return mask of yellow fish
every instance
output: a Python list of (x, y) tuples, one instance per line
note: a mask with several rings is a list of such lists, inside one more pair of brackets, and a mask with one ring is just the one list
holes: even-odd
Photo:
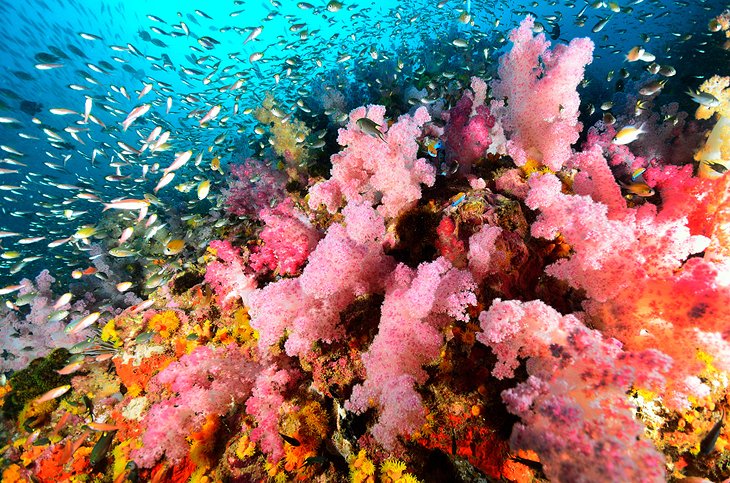
[(617, 133), (613, 141), (613, 144), (620, 145), (625, 145), (630, 143), (638, 139), (641, 134), (645, 133), (642, 126), (637, 127), (635, 126), (625, 126)]
[(121, 282), (116, 285), (116, 289), (120, 292), (124, 292), (130, 288), (132, 287), (133, 283), (130, 281), (124, 281), (126, 282)]
[(73, 236), (74, 238), (79, 239), (87, 239), (94, 235), (97, 231), (95, 227), (93, 226), (85, 226), (80, 228), (79, 228), (75, 234)]
[(168, 242), (164, 250), (164, 254), (169, 256), (178, 254), (184, 249), (185, 245), (184, 240), (180, 239), (175, 239)]
[(3, 253), (0, 257), (4, 259), (12, 259), (17, 258), (22, 255), (21, 254), (20, 252), (14, 251), (7, 251)]
[(204, 199), (208, 196), (210, 189), (210, 181), (208, 180), (202, 180), (198, 186), (197, 191), (197, 196), (199, 200), (203, 200)]
[(654, 195), (655, 191), (645, 183), (641, 182), (632, 182), (634, 183), (627, 184), (621, 183), (622, 187), (631, 193), (643, 197), (649, 197)]

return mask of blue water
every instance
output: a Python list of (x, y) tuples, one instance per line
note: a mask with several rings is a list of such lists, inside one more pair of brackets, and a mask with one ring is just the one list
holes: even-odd
[[(442, 72), (490, 77), (495, 74), (498, 56), (508, 48), (507, 35), (527, 13), (533, 14), (556, 43), (587, 35), (596, 43), (595, 57), (585, 76), (590, 81), (581, 89), (586, 126), (600, 117), (599, 104), (610, 100), (620, 110), (649, 76), (640, 63), (626, 64), (623, 57), (633, 45), (643, 45), (658, 57), (656, 61), (678, 69), (655, 104), (677, 101), (686, 111), (694, 107), (684, 92), (712, 74), (727, 74), (729, 57), (717, 35), (707, 31), (707, 22), (730, 4), (719, 1), (620, 1), (623, 12), (612, 12), (607, 4), (597, 9), (580, 0), (565, 2), (446, 1), (441, 8), (436, 1), (345, 2), (341, 10), (329, 13), (323, 0), (311, 1), (312, 9), (298, 2), (238, 1), (194, 2), (184, 2), (108, 1), (62, 2), (38, 0), (3, 4), (4, 40), (0, 47), (3, 68), (0, 72), (0, 115), (19, 121), (0, 125), (0, 144), (24, 154), (0, 153), (27, 166), (0, 163), (0, 167), (20, 172), (0, 175), (0, 230), (20, 233), (0, 240), (0, 252), (20, 251), (18, 257), (0, 260), (0, 288), (48, 268), (61, 285), (69, 280), (72, 270), (90, 267), (89, 244), (79, 239), (51, 249), (47, 243), (72, 236), (83, 225), (96, 225), (100, 231), (88, 241), (109, 248), (129, 219), (114, 211), (101, 215), (101, 204), (78, 198), (78, 193), (93, 192), (105, 203), (115, 198), (140, 198), (152, 192), (162, 173), (151, 173), (141, 182), (142, 165), (168, 167), (177, 152), (188, 150), (204, 155), (199, 167), (191, 160), (157, 196), (161, 203), (151, 206), (172, 237), (196, 239), (187, 256), (199, 254), (204, 247), (191, 225), (180, 221), (187, 215), (221, 213), (218, 191), (226, 185), (225, 166), (230, 162), (266, 151), (268, 140), (252, 131), (259, 122), (245, 109), (256, 109), (268, 91), (288, 110), (299, 101), (312, 112), (295, 109), (292, 114), (315, 128), (336, 132), (337, 122), (321, 114), (323, 85), (341, 88), (347, 108), (378, 101), (395, 92), (401, 95), (409, 86), (425, 82), (425, 74), (447, 87)], [(154, 155), (124, 155), (118, 141), (139, 148), (141, 140), (157, 125), (170, 132), (171, 149)], [(150, 102), (151, 110), (123, 133), (120, 125), (132, 108)], [(106, 125), (81, 124), (87, 95), (93, 98), (92, 114)], [(203, 178), (213, 184), (209, 198), (198, 202), (194, 186)], [(218, 103), (222, 113), (204, 129), (199, 125), (200, 117)], [(51, 54), (62, 67), (39, 71), (39, 53)], [(616, 90), (617, 74), (623, 66), (629, 73), (622, 90)], [(63, 116), (51, 114), (50, 109), (67, 108), (83, 114)], [(252, 28), (264, 26), (257, 39), (243, 45)], [(220, 157), (223, 173), (209, 169), (214, 155)], [(19, 245), (19, 238), (45, 236), (43, 241)], [(139, 101), (136, 94), (150, 82), (154, 89)], [(457, 48), (450, 42), (457, 37), (468, 40), (468, 48)], [(61, 137), (54, 148), (44, 127)], [(467, 25), (457, 20), (467, 8), (472, 20)], [(83, 129), (75, 140), (65, 129), (70, 126)], [(129, 179), (107, 180), (118, 172), (111, 164), (120, 162), (119, 174)], [(605, 28), (593, 34), (595, 24), (608, 16)], [(248, 56), (263, 51), (263, 60), (251, 63)], [(81, 32), (99, 36), (99, 40), (83, 39)], [(165, 113), (168, 96), (173, 99), (170, 114)], [(218, 145), (213, 141), (224, 132), (227, 137)], [(241, 89), (227, 89), (240, 78)], [(129, 101), (119, 91), (123, 86), (130, 95)], [(84, 86), (80, 92), (69, 85)]]

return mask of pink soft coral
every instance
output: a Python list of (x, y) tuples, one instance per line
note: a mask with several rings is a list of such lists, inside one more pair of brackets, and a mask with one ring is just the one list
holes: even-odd
[[(724, 185), (705, 184), (710, 191), (703, 197), (695, 192), (696, 186), (688, 177), (690, 171), (671, 167), (647, 169), (652, 180), (663, 186), (658, 195), (669, 200), (667, 208), (660, 210), (649, 202), (630, 209), (618, 196), (618, 186), (610, 181), (606, 161), (594, 147), (576, 156), (570, 163), (580, 170), (575, 188), (587, 195), (571, 195), (562, 192), (562, 183), (553, 175), (532, 176), (529, 181), (530, 191), (525, 203), (540, 213), (532, 228), (532, 235), (553, 238), (558, 231), (572, 248), (573, 254), (547, 267), (546, 272), (584, 290), (587, 298), (582, 304), (593, 324), (609, 336), (616, 337), (630, 350), (659, 349), (675, 359), (676, 365), (668, 381), (663, 402), (672, 409), (687, 409), (690, 396), (701, 397), (708, 389), (692, 382), (705, 367), (696, 350), (712, 355), (714, 367), (724, 370), (730, 369), (730, 343), (713, 335), (727, 330), (717, 322), (729, 319), (730, 280), (727, 262), (709, 250), (702, 259), (696, 256), (708, 247), (712, 239), (693, 233), (668, 180), (677, 179), (680, 193), (695, 193), (694, 199), (704, 204), (700, 210), (688, 197), (688, 210), (706, 214), (704, 218), (693, 214), (696, 221), (692, 227), (703, 233), (715, 233), (712, 225), (719, 219), (710, 215), (710, 200), (722, 199), (711, 188)], [(622, 153), (623, 158), (631, 158), (630, 153)]]
[(445, 258), (441, 257), (432, 262), (421, 264), (417, 271), (400, 264), (390, 276), (382, 309), (378, 333), (368, 351), (363, 354), (362, 359), (367, 371), (367, 379), (363, 384), (355, 386), (351, 397), (346, 406), (351, 411), (364, 412), (373, 400), (380, 410), (379, 420), (372, 429), (373, 437), (387, 449), (394, 449), (399, 435), (407, 435), (419, 429), (425, 421), (425, 410), (415, 385), (425, 383), (427, 375), (422, 366), (434, 361), (438, 356), (444, 340), (440, 330), (451, 319), (468, 320), (465, 310), (468, 305), (477, 303), (473, 292), (475, 285), (469, 273), (465, 271), (454, 269)]
[[(193, 352), (168, 366), (153, 378), (148, 385), (147, 393), (160, 399), (147, 411), (142, 424), (146, 428), (142, 439), (143, 447), (133, 452), (132, 457), (140, 467), (152, 467), (163, 455), (174, 464), (179, 462), (188, 454), (190, 447), (187, 439), (191, 434), (201, 429), (208, 416), (223, 416), (237, 404), (241, 404), (249, 397), (259, 366), (245, 358), (238, 347), (232, 344), (227, 347), (213, 348), (209, 346), (199, 346)], [(164, 397), (168, 390), (173, 393), (173, 397)]]
[(528, 207), (540, 210), (540, 215), (531, 228), (533, 236), (552, 239), (560, 232), (576, 252), (570, 259), (561, 259), (546, 270), (548, 274), (568, 280), (574, 286), (586, 290), (589, 296), (598, 300), (606, 300), (613, 297), (622, 288), (636, 279), (639, 268), (625, 255), (631, 251), (635, 241), (635, 233), (632, 226), (621, 220), (613, 220), (608, 217), (608, 209), (606, 205), (595, 202), (587, 196), (561, 194), (561, 181), (553, 175), (534, 176), (530, 178), (530, 191), (525, 201)]
[(272, 210), (265, 209), (261, 214), (261, 218), (266, 224), (259, 237), (264, 244), (253, 251), (250, 258), (250, 265), (252, 269), (258, 272), (266, 268), (283, 275), (294, 275), (305, 262), (311, 251), (316, 245), (320, 235), (302, 213), (297, 211), (291, 200), (287, 199)]
[(459, 162), (459, 171), (464, 174), (469, 173), (474, 162), (483, 157), (491, 142), (490, 131), (495, 126), (495, 118), (484, 104), (486, 93), (486, 85), (483, 80), (474, 77), (471, 84), (472, 90), (465, 90), (463, 95), (456, 105), (444, 116), (448, 121), (445, 130), (445, 137), (448, 159)]
[(500, 227), (488, 225), (484, 225), (481, 229), (472, 235), (469, 239), (469, 248), (468, 252), (469, 268), (476, 281), (481, 282), (489, 274), (497, 270), (499, 259), (503, 256), (496, 253), (496, 243), (503, 230)]
[(575, 39), (568, 45), (558, 45), (551, 51), (543, 33), (533, 37), (534, 18), (528, 16), (510, 35), (513, 46), (510, 52), (501, 57), (499, 63), (499, 79), (492, 84), (494, 98), (507, 98), (509, 108), (504, 110), (500, 120), (505, 131), (509, 134), (508, 152), (519, 166), (524, 165), (529, 157), (554, 170), (559, 170), (571, 155), (571, 145), (577, 141), (582, 126), (578, 121), (580, 99), (576, 89), (583, 76), (585, 65), (592, 61), (593, 42), (589, 38)]
[[(390, 128), (384, 117), (386, 108), (376, 105), (354, 109), (350, 114), (347, 126), (339, 130), (338, 143), (345, 147), (342, 151), (332, 156), (331, 179), (311, 187), (309, 205), (314, 209), (323, 203), (332, 214), (343, 205), (343, 201), (365, 202), (378, 207), (379, 213), (387, 218), (394, 217), (414, 204), (421, 196), (421, 183), (431, 187), (435, 180), (435, 169), (423, 158), (417, 158), (418, 146), (417, 139), (421, 134), (422, 125), (430, 120), (429, 112), (422, 106), (412, 115), (402, 115)], [(379, 125), (384, 141), (363, 132), (357, 124), (358, 120), (366, 117)]]
[(493, 371), (496, 378), (512, 377), (521, 360), (525, 358), (529, 379), (502, 393), (509, 410), (523, 419), (514, 427), (511, 442), (515, 448), (536, 450), (548, 478), (558, 481), (664, 481), (664, 468), (662, 456), (650, 442), (642, 438), (644, 428), (635, 418), (626, 394), (633, 384), (652, 389), (660, 388), (672, 360), (657, 351), (649, 350), (633, 354), (622, 351), (620, 343), (614, 339), (604, 339), (599, 331), (587, 329), (574, 315), (563, 316), (540, 301), (522, 302), (496, 299), (489, 310), (480, 315), (483, 332), (476, 336), (479, 341), (491, 347), (499, 360)]
[(559, 179), (552, 174), (531, 176), (529, 184), (530, 191), (525, 201), (530, 208), (539, 209), (540, 215), (531, 228), (533, 236), (552, 239), (560, 232), (573, 249), (574, 253), (569, 259), (562, 259), (547, 268), (546, 273), (568, 281), (574, 287), (584, 289), (589, 297), (598, 301), (609, 300), (625, 287), (643, 279), (676, 270), (688, 256), (705, 248), (710, 240), (701, 236), (692, 236), (686, 226), (686, 219), (666, 220), (657, 217), (654, 205), (646, 204), (636, 209), (627, 210), (614, 198), (614, 210), (609, 211), (609, 205), (595, 201), (590, 196), (570, 195), (561, 192), (562, 185)]
[(574, 176), (573, 189), (576, 194), (590, 196), (595, 201), (603, 203), (607, 206), (607, 217), (612, 218), (617, 218), (626, 214), (626, 202), (621, 193), (621, 189), (604, 157), (602, 147), (595, 144), (572, 157), (570, 163), (571, 167), (578, 168), (578, 173)]
[(283, 441), (279, 434), (279, 417), (285, 402), (284, 393), (290, 383), (294, 380), (293, 375), (290, 371), (271, 365), (259, 373), (251, 396), (246, 403), (246, 412), (257, 420), (257, 427), (251, 431), (251, 439), (259, 444), (263, 452), (267, 454), (271, 461), (278, 462), (284, 455)]
[(298, 355), (310, 350), (312, 344), (319, 340), (331, 342), (344, 336), (343, 328), (339, 324), (339, 314), (360, 295), (382, 292), (385, 278), (395, 263), (382, 252), (381, 240), (385, 233), (384, 219), (369, 204), (349, 204), (345, 211), (345, 225), (333, 224), (309, 257), (307, 265), (298, 278), (281, 280), (256, 291), (250, 299), (251, 326), (260, 332), (259, 346), (265, 352), (287, 332), (289, 336), (284, 346), (288, 355)]
[(248, 303), (249, 296), (256, 287), (256, 282), (254, 277), (247, 269), (245, 265), (246, 261), (239, 248), (235, 247), (228, 241), (212, 240), (208, 248), (214, 250), (218, 259), (209, 263), (206, 268), (205, 281), (210, 284), (224, 307), (229, 306), (237, 299), (242, 299), (244, 303)]

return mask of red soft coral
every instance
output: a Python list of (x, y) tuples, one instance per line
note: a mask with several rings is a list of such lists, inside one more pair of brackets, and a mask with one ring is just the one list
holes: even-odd
[(441, 220), (436, 230), (437, 237), (435, 243), (436, 248), (440, 255), (444, 257), (456, 266), (463, 268), (466, 264), (466, 247), (464, 241), (460, 240), (457, 231), (456, 224), (452, 218), (448, 216), (444, 216)]

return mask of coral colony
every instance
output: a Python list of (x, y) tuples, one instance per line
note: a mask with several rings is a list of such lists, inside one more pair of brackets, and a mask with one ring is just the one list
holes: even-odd
[(391, 120), (385, 107), (372, 104), (351, 110), (346, 126), (340, 129), (328, 177), (307, 174), (296, 138), (310, 131), (300, 122), (282, 123), (259, 112), (263, 122), (271, 123), (275, 151), (283, 160), (278, 167), (253, 157), (232, 168), (224, 206), (229, 213), (259, 221), (210, 244), (197, 272), (188, 270), (143, 301), (130, 294), (126, 310), (112, 315), (97, 334), (83, 328), (92, 319), (79, 319), (71, 329), (54, 314), (65, 310), (87, 316), (94, 300), (54, 303), (48, 271), (24, 283), (20, 296), (35, 294), (28, 317), (7, 315), (1, 329), (8, 354), (3, 370), (17, 370), (0, 389), (6, 423), (2, 481), (479, 481), (651, 481), (700, 476), (715, 482), (730, 477), (730, 461), (724, 423), (730, 356), (730, 196), (730, 79), (714, 77), (700, 86), (699, 96), (718, 101), (701, 103), (696, 119), (717, 120), (708, 138), (695, 146), (695, 163), (651, 153), (693, 152), (686, 116), (670, 129), (655, 121), (635, 144), (623, 142), (627, 134), (602, 123), (585, 130), (579, 121), (578, 87), (594, 48), (589, 38), (551, 47), (528, 16), (511, 35), (512, 49), (500, 59), (498, 78), (489, 85), (477, 77), (450, 111), (437, 114), (422, 106)]

